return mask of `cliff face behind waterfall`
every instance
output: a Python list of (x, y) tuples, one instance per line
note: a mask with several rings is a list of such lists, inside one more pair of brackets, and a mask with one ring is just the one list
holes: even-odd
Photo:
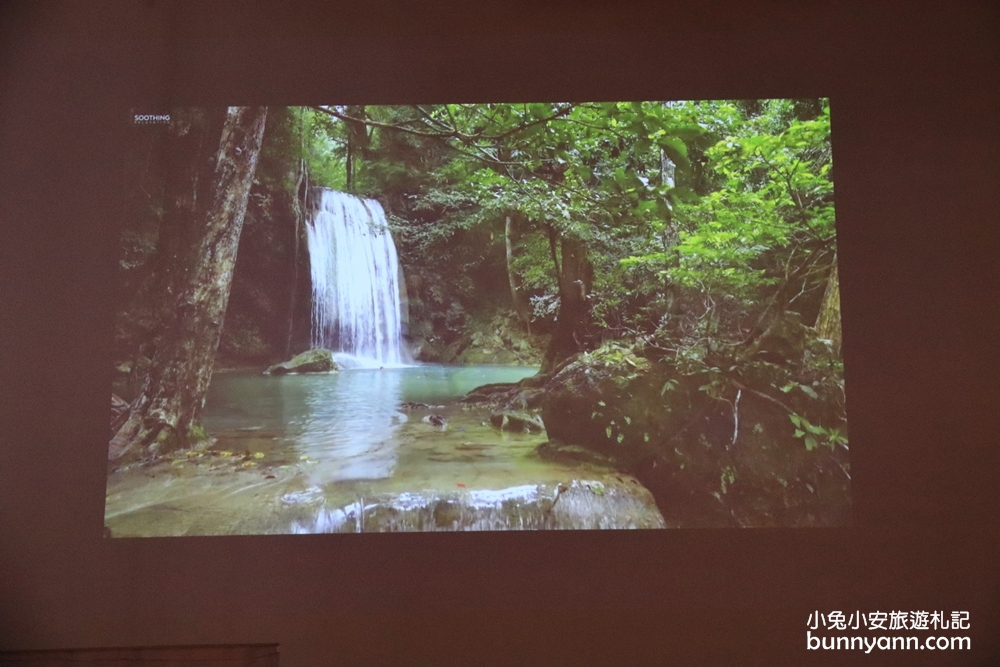
[(286, 349), (292, 353), (303, 351), (309, 347), (309, 315), (310, 293), (309, 263), (304, 228), (297, 229), (290, 195), (282, 190), (260, 187), (257, 196), (252, 195), (245, 222), (233, 279), (232, 293), (219, 350), (219, 361), (224, 366), (241, 366), (251, 364), (269, 364), (286, 359)]

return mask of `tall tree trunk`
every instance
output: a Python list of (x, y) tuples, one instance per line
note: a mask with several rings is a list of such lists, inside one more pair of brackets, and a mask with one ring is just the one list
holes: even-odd
[(839, 355), (842, 339), (838, 268), (836, 263), (833, 264), (815, 326), (816, 331), (819, 338), (827, 339), (833, 341), (834, 351)]
[[(354, 189), (357, 178), (355, 163), (359, 152), (365, 157), (370, 142), (366, 124), (362, 122), (345, 120), (346, 136), (345, 189), (350, 192)], [(346, 108), (347, 114), (350, 118), (365, 119), (367, 115), (365, 105), (353, 105)]]
[(298, 176), (293, 199), (294, 224), (293, 237), (293, 246), (288, 314), (288, 323), (285, 341), (284, 359), (290, 359), (295, 317), (298, 286), (298, 274), (300, 237), (304, 224), (304, 211), (303, 200), (308, 198), (301, 195), (306, 168), (304, 159), (300, 159)]
[(581, 240), (563, 236), (560, 243), (562, 258), (561, 270), (558, 274), (560, 301), (555, 330), (553, 334), (543, 360), (541, 372), (548, 373), (555, 369), (560, 363), (580, 350), (582, 346), (581, 337), (585, 329), (588, 312), (586, 300), (591, 288), (593, 277), (593, 269), (588, 259), (585, 246)]
[(523, 289), (523, 283), (521, 277), (516, 271), (513, 265), (514, 255), (514, 246), (519, 236), (520, 219), (514, 219), (511, 215), (507, 215), (505, 223), (505, 239), (507, 271), (510, 285), (512, 301), (516, 314), (529, 333), (531, 332), (530, 322), (531, 308), (526, 294)]
[(558, 256), (559, 234), (555, 227), (548, 223), (546, 226), (551, 259), (553, 260), (557, 282), (561, 274), (561, 270)]
[(349, 192), (353, 190), (353, 167), (354, 163), (353, 148), (353, 132), (348, 132), (346, 144), (345, 173), (345, 190)]
[[(667, 270), (670, 266), (672, 250), (679, 244), (679, 230), (677, 222), (672, 217), (664, 226), (661, 240), (664, 254), (663, 287), (663, 293), (668, 312), (672, 312), (676, 301), (676, 289), (671, 281)], [(660, 154), (660, 184), (673, 189), (676, 184), (676, 165), (661, 147)], [(665, 203), (670, 206), (669, 200), (665, 199)]]
[(151, 365), (140, 394), (131, 404), (128, 418), (111, 440), (108, 459), (119, 459), (127, 452), (137, 457), (149, 450), (161, 452), (188, 445), (201, 412), (211, 377), (229, 296), (238, 245), (265, 126), (266, 107), (229, 107), (206, 196), (193, 207), (193, 223), (177, 243), (166, 243), (164, 247), (174, 253), (171, 259), (175, 269), (162, 294), (164, 308)]

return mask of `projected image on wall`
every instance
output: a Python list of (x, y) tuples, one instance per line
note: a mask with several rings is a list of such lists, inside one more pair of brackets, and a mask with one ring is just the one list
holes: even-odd
[(450, 104), (366, 106), (179, 108), (156, 114), (130, 113), (132, 142), (122, 150), (126, 161), (105, 522), (112, 537), (424, 531), (842, 526), (851, 523), (850, 474), (841, 338), (829, 103), (825, 98), (719, 101)]

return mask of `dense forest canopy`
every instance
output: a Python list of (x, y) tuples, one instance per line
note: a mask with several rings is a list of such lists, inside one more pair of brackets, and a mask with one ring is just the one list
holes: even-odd
[[(815, 324), (836, 259), (829, 105), (827, 100), (756, 100), (738, 101), (320, 107), (294, 110), (289, 118), (305, 141), (304, 157), (314, 183), (380, 199), (390, 212), (393, 230), (409, 264), (433, 274), (433, 267), (446, 267), (444, 279), (464, 308), (478, 300), (484, 286), (468, 280), (482, 263), (499, 265), (508, 241), (507, 266), (515, 307), (524, 324), (551, 332), (560, 301), (571, 297), (563, 273), (584, 286), (586, 306), (577, 316), (568, 353), (610, 338), (638, 340), (690, 358), (749, 344), (789, 311), (799, 313), (802, 323)], [(828, 327), (827, 337), (839, 345), (838, 327)], [(484, 241), (470, 248), (468, 238)]]

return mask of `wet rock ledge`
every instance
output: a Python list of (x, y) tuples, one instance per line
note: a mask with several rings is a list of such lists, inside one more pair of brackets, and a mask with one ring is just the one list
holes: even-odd
[[(581, 529), (638, 529), (667, 527), (650, 494), (637, 480), (628, 476), (614, 476), (604, 481), (576, 480), (554, 485), (526, 485), (498, 490), (466, 490), (450, 493), (410, 493), (364, 498), (343, 507), (316, 506), (313, 519), (294, 523), (291, 533), (402, 532)], [(286, 504), (297, 504), (305, 497), (298, 495), (282, 498)]]

